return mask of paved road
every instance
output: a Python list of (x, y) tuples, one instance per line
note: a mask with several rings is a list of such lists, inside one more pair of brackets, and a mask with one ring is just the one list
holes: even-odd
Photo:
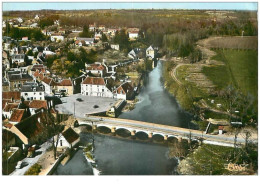
[(24, 167), (20, 169), (16, 169), (9, 175), (24, 175), (24, 174), (33, 164), (37, 163), (37, 162), (39, 159), (47, 150), (52, 145), (51, 142), (48, 141), (44, 143), (40, 146), (40, 149), (36, 150), (36, 155), (37, 153), (40, 154), (32, 158), (25, 158), (21, 161), (28, 163), (29, 164)]
[[(157, 124), (144, 122), (131, 120), (124, 119), (112, 118), (102, 117), (102, 121), (101, 119), (100, 121), (101, 117), (90, 116), (83, 120), (88, 121), (89, 121), (90, 124), (92, 121), (96, 124), (104, 124), (104, 125), (128, 127), (135, 129), (146, 130), (152, 132), (162, 133), (168, 135), (180, 135), (185, 137), (189, 136), (191, 131), (192, 138), (202, 138), (207, 141), (216, 142), (220, 144), (233, 144), (234, 142), (234, 136), (220, 135), (215, 135), (205, 134), (204, 132), (196, 130), (192, 130), (184, 128), (177, 127), (164, 125)], [(237, 138), (237, 142), (240, 143), (244, 143), (246, 139), (242, 138)], [(257, 139), (253, 139), (253, 143), (257, 143)]]

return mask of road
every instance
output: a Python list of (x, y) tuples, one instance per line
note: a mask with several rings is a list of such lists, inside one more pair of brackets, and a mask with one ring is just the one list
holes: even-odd
[[(184, 137), (188, 137), (191, 133), (192, 138), (198, 138), (196, 139), (202, 138), (207, 141), (217, 143), (221, 145), (222, 144), (233, 144), (234, 142), (234, 136), (228, 136), (224, 134), (222, 135), (214, 135), (206, 134), (202, 131), (194, 130), (183, 128), (165, 125), (150, 123), (132, 120), (114, 118), (102, 117), (102, 121), (101, 119), (100, 121), (101, 117), (90, 116), (83, 120), (90, 122), (88, 123), (95, 122), (95, 124), (102, 124), (110, 126), (116, 126), (129, 127), (135, 129), (146, 130), (152, 132), (162, 133), (166, 135), (179, 135)], [(245, 138), (237, 138), (237, 142), (241, 144), (245, 142)], [(252, 142), (257, 143), (257, 138), (253, 139), (252, 138)]]
[(47, 141), (48, 142), (43, 143), (37, 151), (36, 149), (36, 154), (38, 154), (38, 155), (32, 158), (25, 158), (22, 160), (20, 161), (22, 161), (28, 164), (28, 165), (25, 166), (20, 169), (16, 169), (9, 175), (24, 175), (27, 170), (33, 165), (38, 162), (39, 159), (47, 150), (52, 145), (51, 142)]

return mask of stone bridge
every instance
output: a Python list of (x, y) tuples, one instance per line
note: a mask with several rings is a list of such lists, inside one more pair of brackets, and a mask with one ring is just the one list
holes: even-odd
[[(126, 130), (130, 132), (133, 137), (140, 132), (146, 133), (150, 139), (155, 135), (161, 135), (166, 141), (170, 138), (174, 138), (180, 141), (183, 139), (188, 140), (189, 143), (191, 140), (202, 141), (202, 139), (204, 143), (209, 143), (218, 145), (229, 146), (233, 146), (234, 140), (234, 136), (219, 135), (215, 135), (205, 134), (203, 131), (193, 130), (185, 128), (171, 126), (151, 123), (139, 121), (125, 119), (113, 118), (93, 116), (89, 116), (84, 119), (77, 119), (80, 126), (81, 125), (86, 125), (90, 126), (95, 130), (104, 127), (110, 130), (111, 133), (115, 133), (117, 130), (122, 129)], [(245, 142), (243, 138), (237, 138), (237, 142), (241, 144)]]

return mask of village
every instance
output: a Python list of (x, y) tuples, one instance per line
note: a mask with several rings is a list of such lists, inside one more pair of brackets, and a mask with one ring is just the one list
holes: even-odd
[[(126, 111), (134, 108), (135, 98), (142, 84), (142, 76), (156, 66), (158, 48), (144, 45), (133, 47), (129, 52), (121, 47), (121, 40), (114, 41), (126, 36), (129, 42), (136, 42), (142, 34), (138, 27), (128, 28), (121, 26), (115, 26), (91, 24), (82, 28), (77, 28), (65, 26), (61, 26), (59, 20), (54, 20), (53, 24), (40, 29), (39, 22), (43, 15), (35, 15), (34, 19), (14, 18), (3, 21), (3, 33), (8, 35), (3, 36), (2, 67), (2, 112), (3, 152), (4, 158), (3, 162), (10, 163), (4, 174), (23, 175), (33, 166), (37, 163), (41, 163), (42, 171), (39, 175), (46, 175), (50, 174), (57, 162), (56, 158), (49, 163), (48, 159), (43, 160), (42, 155), (49, 154), (48, 150), (54, 146), (58, 149), (54, 152), (60, 159), (70, 149), (79, 143), (79, 135), (70, 127), (64, 123), (64, 115), (71, 115), (82, 118), (88, 115), (102, 115), (117, 117), (122, 109)], [(12, 30), (36, 30), (40, 38), (24, 36), (15, 38), (9, 37), (8, 32), (13, 33)], [(59, 125), (63, 129), (56, 130)], [(57, 138), (58, 132), (62, 136)]]

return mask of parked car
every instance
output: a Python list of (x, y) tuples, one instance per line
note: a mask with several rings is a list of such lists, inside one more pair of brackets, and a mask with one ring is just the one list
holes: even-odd
[(80, 102), (84, 101), (80, 98), (75, 99)]
[(97, 105), (92, 106), (95, 108), (99, 108), (99, 106)]

